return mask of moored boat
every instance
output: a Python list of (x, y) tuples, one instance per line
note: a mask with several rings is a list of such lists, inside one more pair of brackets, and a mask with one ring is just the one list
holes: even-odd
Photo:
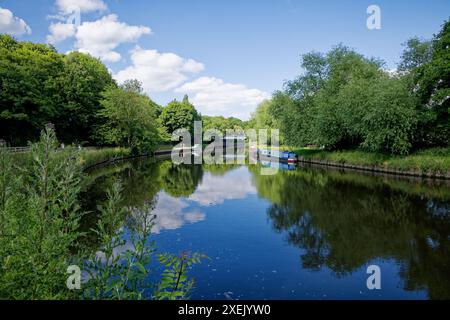
[(298, 161), (298, 157), (296, 153), (287, 151), (272, 150), (264, 149), (258, 149), (258, 155), (263, 158), (268, 159), (272, 158), (276, 158), (280, 161), (290, 163), (295, 163)]

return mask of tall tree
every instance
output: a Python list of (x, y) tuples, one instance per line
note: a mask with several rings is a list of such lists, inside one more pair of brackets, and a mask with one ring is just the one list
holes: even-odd
[(63, 56), (57, 53), (53, 47), (41, 44), (34, 44), (30, 42), (19, 42), (7, 35), (0, 35), (0, 137), (15, 145), (21, 145), (26, 144), (28, 140), (35, 140), (39, 135), (40, 130), (48, 122), (53, 120), (60, 112), (58, 103), (59, 97), (59, 89), (58, 82), (64, 69)]
[(58, 117), (55, 122), (57, 133), (61, 140), (67, 142), (81, 141), (97, 142), (93, 136), (95, 130), (101, 123), (101, 118), (98, 117), (98, 112), (100, 108), (101, 93), (108, 87), (115, 84), (114, 80), (106, 67), (100, 60), (89, 55), (77, 52), (73, 52), (64, 57), (64, 70), (59, 79), (60, 100), (58, 102), (62, 109)]
[(415, 86), (414, 90), (417, 94), (420, 100), (420, 110), (421, 114), (420, 131), (420, 139), (419, 144), (427, 146), (450, 146), (450, 40), (450, 21), (446, 21), (443, 26), (441, 31), (435, 36), (432, 42), (432, 53), (430, 61), (413, 70), (413, 74)]
[(369, 59), (349, 48), (339, 44), (326, 54), (312, 52), (302, 56), (302, 68), (306, 71), (294, 80), (286, 83), (284, 92), (276, 92), (270, 102), (261, 105), (257, 110), (256, 123), (280, 127), (283, 143), (302, 146), (312, 144), (324, 147), (331, 150), (359, 147), (378, 152), (407, 153), (411, 147), (412, 134), (417, 120), (413, 99), (404, 80), (390, 75), (383, 71), (383, 62), (374, 58)]
[(57, 135), (63, 142), (86, 141), (93, 142), (92, 135), (100, 119), (96, 116), (100, 106), (101, 92), (108, 86), (115, 83), (106, 67), (97, 59), (85, 54), (74, 52), (67, 55), (58, 54), (52, 46), (27, 42), (19, 42), (7, 35), (0, 35), (0, 137), (15, 145), (24, 145), (29, 140), (37, 139), (40, 131), (49, 121), (55, 125)]
[(403, 52), (401, 57), (401, 61), (398, 67), (398, 71), (410, 71), (415, 68), (419, 67), (430, 61), (432, 53), (432, 45), (431, 41), (423, 41), (418, 38), (419, 37), (415, 37), (410, 39), (404, 44), (405, 48)]
[(194, 121), (200, 121), (202, 116), (198, 113), (193, 104), (190, 103), (188, 98), (189, 97), (185, 96), (182, 102), (175, 100), (171, 102), (165, 107), (163, 109), (161, 114), (159, 118), (161, 124), (166, 130), (171, 135), (175, 130), (180, 129), (187, 129), (192, 133), (193, 131)]
[(97, 132), (99, 136), (103, 138), (105, 142), (127, 147), (136, 153), (142, 153), (151, 152), (159, 142), (159, 135), (155, 113), (156, 105), (149, 97), (142, 93), (141, 85), (135, 80), (125, 82), (120, 88), (112, 85), (102, 94), (103, 98), (101, 104), (103, 108), (99, 111), (99, 115), (104, 118), (105, 124), (99, 127)]

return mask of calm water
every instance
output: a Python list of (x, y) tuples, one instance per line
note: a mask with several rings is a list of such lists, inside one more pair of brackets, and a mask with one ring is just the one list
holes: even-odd
[[(124, 181), (126, 205), (140, 206), (145, 202), (154, 204), (154, 212), (157, 216), (153, 239), (159, 251), (175, 253), (186, 251), (197, 251), (207, 254), (211, 259), (194, 268), (191, 274), (196, 280), (196, 288), (192, 298), (197, 299), (450, 299), (450, 187), (448, 182), (433, 183), (363, 175), (308, 167), (280, 171), (274, 176), (260, 176), (260, 166), (215, 165), (175, 166), (169, 161), (144, 160), (101, 169), (90, 174), (92, 183), (85, 195), (87, 207), (104, 198), (104, 192), (117, 176)], [(381, 290), (367, 290), (367, 266), (374, 264), (381, 267)]]

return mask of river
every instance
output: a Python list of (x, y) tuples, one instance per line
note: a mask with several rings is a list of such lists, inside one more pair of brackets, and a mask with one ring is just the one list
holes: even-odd
[[(94, 212), (84, 221), (85, 227), (96, 221), (94, 204), (105, 198), (105, 191), (116, 178), (121, 178), (124, 188), (124, 205), (140, 207), (145, 203), (151, 203), (156, 217), (153, 235), (158, 251), (176, 253), (187, 251), (202, 252), (210, 258), (194, 268), (190, 274), (197, 280), (192, 299), (450, 299), (450, 182), (379, 176), (306, 166), (284, 168), (273, 175), (261, 175), (262, 165), (176, 165), (168, 160), (142, 159), (96, 170), (89, 173), (90, 184), (84, 193), (84, 206)], [(370, 290), (367, 285), (368, 274), (367, 268), (372, 265), (379, 266), (381, 289)]]

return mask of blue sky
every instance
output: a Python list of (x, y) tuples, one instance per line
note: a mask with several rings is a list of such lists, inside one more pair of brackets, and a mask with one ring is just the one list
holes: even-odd
[[(326, 51), (338, 43), (343, 43), (368, 56), (375, 56), (385, 60), (389, 69), (395, 68), (402, 50), (401, 44), (414, 35), (427, 39), (439, 31), (441, 25), (450, 15), (450, 0), (421, 1), (391, 0), (343, 0), (339, 1), (325, 0), (318, 1), (286, 0), (189, 0), (0, 0), (0, 31), (15, 35), (18, 39), (53, 43), (60, 52), (75, 50), (87, 52), (102, 59), (119, 82), (129, 78), (137, 78), (142, 81), (147, 92), (156, 102), (163, 104), (186, 93), (203, 114), (233, 116), (246, 119), (259, 102), (281, 87), (284, 80), (293, 78), (300, 73), (299, 55), (312, 50)], [(373, 3), (381, 8), (381, 30), (369, 30), (366, 26), (367, 15), (366, 10)], [(80, 11), (80, 25), (73, 24), (74, 20), (67, 20)]]

